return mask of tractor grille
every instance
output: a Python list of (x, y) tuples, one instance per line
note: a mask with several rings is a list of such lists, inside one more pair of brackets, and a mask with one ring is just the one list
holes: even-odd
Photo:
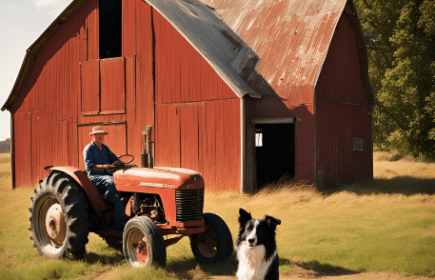
[(204, 203), (204, 189), (196, 189), (194, 190), (176, 190), (176, 213), (177, 221), (183, 221), (198, 220), (202, 218)]

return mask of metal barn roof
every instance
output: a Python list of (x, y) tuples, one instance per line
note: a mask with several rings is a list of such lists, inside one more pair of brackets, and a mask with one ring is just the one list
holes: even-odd
[[(217, 0), (201, 0), (205, 4), (214, 8), (216, 12), (234, 32), (244, 40), (261, 58), (257, 71), (264, 79), (259, 79), (252, 73), (248, 79), (255, 89), (266, 87), (263, 83), (268, 83), (277, 94), (286, 98), (297, 88), (304, 87), (315, 87), (330, 46), (335, 29), (348, 1), (345, 0)], [(352, 12), (356, 13), (352, 1), (349, 2)]]

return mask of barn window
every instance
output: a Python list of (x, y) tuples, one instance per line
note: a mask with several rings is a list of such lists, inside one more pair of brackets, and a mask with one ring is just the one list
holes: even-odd
[(362, 151), (360, 152), (364, 151), (363, 148), (363, 139), (361, 138), (354, 138), (353, 141), (353, 151)]
[(263, 135), (262, 130), (258, 129), (256, 130), (255, 141), (255, 146), (258, 147), (263, 147)]
[(99, 0), (99, 19), (100, 55), (100, 59), (103, 59), (117, 57), (121, 57), (122, 33), (122, 0)]

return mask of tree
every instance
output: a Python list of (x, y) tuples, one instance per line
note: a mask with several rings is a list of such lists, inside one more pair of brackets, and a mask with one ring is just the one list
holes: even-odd
[(7, 140), (1, 141), (0, 142), (0, 153), (9, 153), (10, 151), (11, 139), (9, 138), (5, 139)]
[(373, 114), (373, 131), (375, 148), (388, 149), (394, 149), (404, 152), (411, 152), (415, 157), (422, 156), (435, 159), (435, 15), (435, 4), (433, 0), (413, 0), (409, 1), (397, 0), (356, 0), (356, 5), (367, 42), (369, 61), (369, 74), (375, 96), (376, 103)]

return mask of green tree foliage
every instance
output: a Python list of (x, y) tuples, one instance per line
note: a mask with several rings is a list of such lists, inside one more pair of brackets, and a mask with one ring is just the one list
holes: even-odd
[(7, 140), (1, 141), (0, 142), (0, 153), (8, 153), (10, 152), (11, 140), (10, 138), (5, 139)]
[(376, 101), (376, 105), (373, 111), (373, 132), (375, 149), (395, 149), (404, 152), (410, 152), (416, 157), (426, 157), (435, 159), (435, 4), (434, 0), (354, 0), (360, 18), (368, 49), (369, 61), (369, 74)]

